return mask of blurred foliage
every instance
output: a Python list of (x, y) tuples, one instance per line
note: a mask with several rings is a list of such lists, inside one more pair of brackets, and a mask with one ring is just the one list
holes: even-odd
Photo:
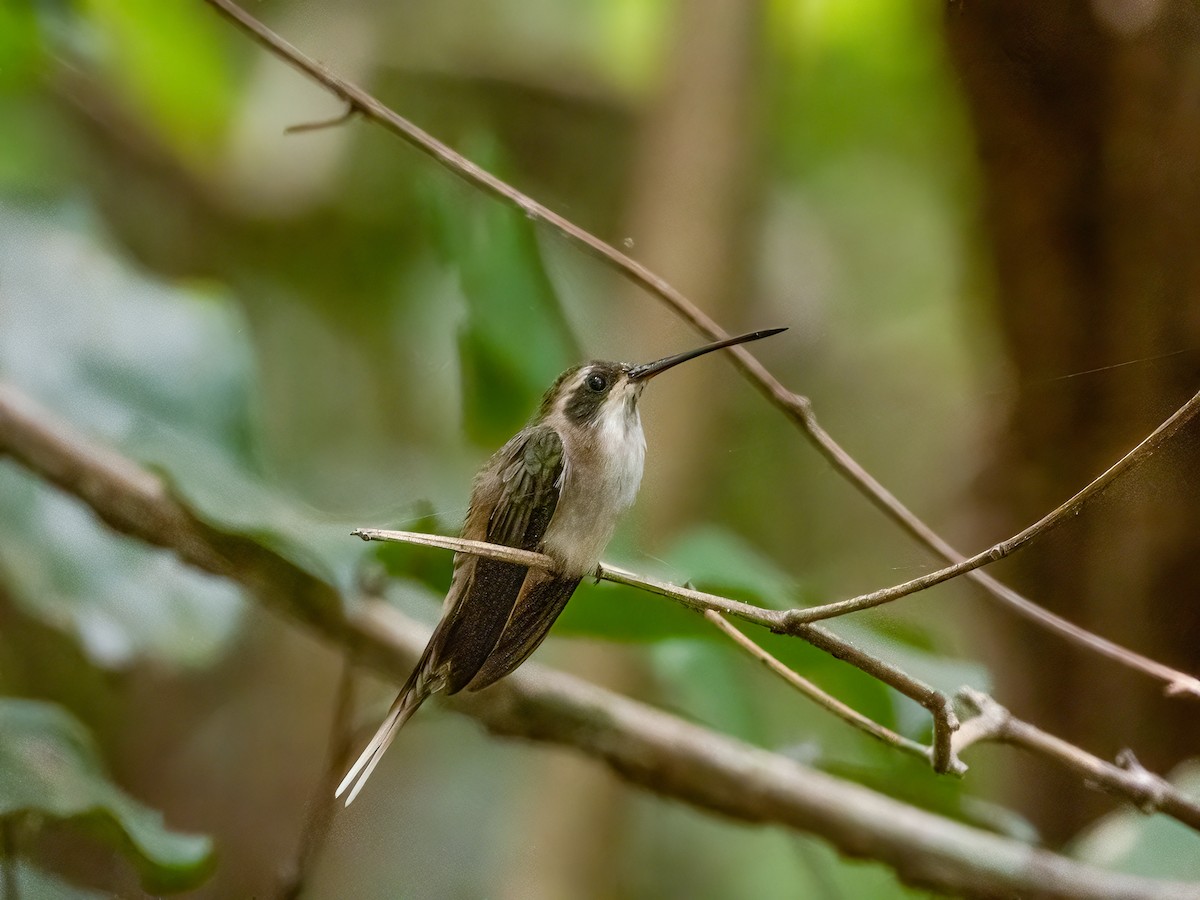
[[(193, 0), (0, 5), (0, 374), (92, 435), (151, 467), (210, 521), (260, 540), (345, 589), (381, 570), (394, 580), (385, 594), (428, 622), (449, 581), (450, 555), (426, 548), (364, 544), (347, 534), (356, 525), (453, 532), (465, 511), (472, 471), (526, 420), (558, 371), (586, 357), (628, 352), (630, 327), (608, 302), (610, 277), (520, 215), (469, 189), (379, 130), (361, 124), (287, 137), (283, 126), (330, 115), (331, 102)], [(762, 351), (787, 384), (803, 385), (870, 469), (940, 513), (970, 478), (972, 356), (988, 356), (960, 305), (971, 185), (965, 131), (941, 55), (934, 9), (894, 0), (841, 4), (808, 0), (765, 4), (757, 82), (761, 115), (745, 320), (790, 323), (789, 343)], [(255, 667), (294, 672), (230, 586), (187, 570), (168, 555), (114, 536), (71, 501), (0, 461), (0, 593), (69, 638), (123, 690), (181, 697), (168, 751), (119, 721), (99, 749), (56, 708), (26, 704), (82, 770), (43, 771), (44, 795), (96, 813), (154, 885), (191, 883), (206, 870), (208, 845), (169, 834), (100, 775), (102, 755), (166, 810), (184, 807), (227, 849), (239, 850), (242, 818), (273, 834), (297, 828), (314, 767), (324, 756), (328, 712), (312, 699), (304, 722), (283, 718), (275, 688), (254, 680)], [(275, 0), (254, 13), (486, 166), (600, 234), (618, 241), (640, 118), (660, 90), (679, 9), (658, 0), (474, 3), (324, 6)], [(707, 455), (702, 521), (678, 521), (674, 534), (640, 535), (635, 513), (609, 554), (626, 567), (776, 609), (894, 580), (896, 568), (928, 562), (798, 446), (798, 439), (740, 386), (696, 408), (721, 423), (722, 446), (651, 447), (650, 452)], [(435, 708), (418, 716), (342, 829), (318, 880), (368, 897), (488, 894), (520, 862), (548, 866), (554, 849), (522, 845), (507, 812), (538, 785), (537, 758), (442, 720)], [(980, 823), (980, 798), (823, 714), (729, 646), (696, 614), (617, 585), (583, 583), (539, 658), (571, 664), (571, 640), (625, 642), (661, 706), (923, 806)], [(842, 861), (823, 845), (774, 830), (743, 828), (629, 792), (622, 828), (595, 835), (634, 896), (914, 896), (878, 867)], [(948, 619), (887, 613), (836, 625), (838, 632), (943, 689), (989, 683), (981, 667), (962, 659)], [(915, 738), (928, 738), (928, 715), (877, 682), (797, 641), (748, 629), (771, 652), (866, 714)], [(213, 756), (215, 708), (234, 718), (236, 731), (269, 735), (270, 756), (236, 760), (255, 793), (226, 813), (202, 796), (236, 780)], [(218, 866), (210, 896), (268, 894), (278, 858)], [(895, 452), (915, 418), (946, 442)], [(650, 336), (668, 352), (690, 341), (679, 326)], [(181, 770), (209, 780), (169, 789)], [(113, 880), (67, 860), (62, 872)], [(10, 754), (29, 747), (15, 734), (0, 736)]]
[[(118, 850), (136, 866), (148, 892), (178, 891), (195, 885), (207, 875), (214, 864), (211, 841), (205, 837), (176, 833), (165, 828), (160, 815), (132, 799), (108, 779), (92, 740), (80, 723), (60, 708), (50, 704), (14, 699), (0, 699), (0, 820), (16, 824), (44, 819), (68, 821)], [(33, 876), (35, 890), (39, 887), (38, 876)]]
[(19, 862), (15, 882), (21, 898), (32, 900), (109, 900), (110, 895), (79, 887), (49, 873), (42, 871), (31, 865)]
[(162, 137), (183, 154), (210, 152), (216, 148), (234, 104), (233, 80), (222, 54), (221, 26), (202, 4), (153, 0), (85, 0), (80, 5), (89, 27), (87, 38), (94, 62), (133, 107), (155, 123)]
[(0, 570), (16, 600), (31, 613), (74, 635), (95, 664), (106, 667), (124, 666), (142, 655), (174, 665), (197, 666), (207, 665), (235, 633), (240, 611), (236, 590), (224, 582), (187, 569), (166, 552), (149, 550), (139, 542), (115, 536), (75, 503), (15, 470), (0, 470)]

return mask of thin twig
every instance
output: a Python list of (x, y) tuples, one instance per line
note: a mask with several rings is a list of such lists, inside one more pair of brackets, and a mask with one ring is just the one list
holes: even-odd
[[(936, 772), (962, 775), (966, 767), (955, 757), (950, 739), (958, 724), (951, 701), (946, 695), (884, 660), (866, 652), (821, 626), (802, 623), (784, 627), (784, 611), (770, 610), (700, 591), (644, 577), (601, 562), (595, 572), (597, 578), (633, 587), (671, 599), (695, 611), (733, 615), (749, 622), (797, 637), (876, 678), (921, 705), (932, 716), (934, 739), (930, 759)], [(417, 544), (468, 553), (539, 568), (554, 569), (554, 560), (542, 554), (478, 541), (412, 532), (363, 528), (351, 532), (362, 539)]]
[[(822, 837), (843, 853), (873, 858), (893, 868), (904, 880), (948, 893), (992, 897), (1013, 896), (1103, 900), (1117, 896), (1134, 900), (1198, 900), (1200, 886), (1112, 873), (935, 815), (567, 676), (529, 663), (486, 691), (449, 697), (449, 707), (477, 718), (493, 733), (569, 746), (610, 766), (620, 777), (642, 788), (747, 822), (774, 823)], [(352, 603), (334, 588), (253, 539), (215, 529), (169, 493), (161, 479), (130, 460), (87, 441), (17, 391), (0, 384), (0, 453), (83, 501), (116, 531), (173, 551), (187, 564), (238, 583), (255, 599), (325, 638), (353, 659), (399, 681), (407, 677), (430, 633), (385, 604), (370, 604), (353, 620), (346, 614)]]
[[(466, 182), (518, 210), (532, 220), (546, 224), (609, 267), (656, 296), (701, 334), (714, 340), (729, 336), (720, 326), (679, 291), (645, 266), (473, 163), (404, 118), (353, 83), (346, 81), (290, 44), (230, 0), (204, 0), (273, 54), (328, 90), (370, 120), (386, 128)], [(868, 500), (909, 535), (953, 565), (966, 559), (851, 457), (818, 423), (808, 398), (786, 389), (743, 345), (728, 349), (732, 362), (750, 383), (794, 424), (837, 471), (859, 490)], [(1189, 695), (1200, 699), (1200, 679), (1159, 663), (1089, 631), (1045, 609), (983, 572), (968, 571), (966, 576), (1014, 612), (1068, 640), (1163, 682), (1168, 695)]]
[(359, 111), (353, 102), (348, 102), (345, 110), (337, 116), (328, 119), (311, 122), (293, 124), (284, 129), (284, 134), (294, 134), (310, 132), (339, 126), (351, 120)]
[(596, 575), (600, 579), (624, 585), (672, 599), (688, 608), (698, 611), (712, 610), (720, 613), (734, 616), (750, 623), (777, 631), (783, 627), (783, 611), (766, 609), (750, 604), (633, 573), (621, 568), (603, 562), (598, 565)]
[(1109, 763), (1012, 715), (1008, 710), (988, 695), (970, 688), (962, 688), (957, 695), (959, 701), (975, 713), (955, 737), (955, 750), (960, 753), (976, 742), (993, 742), (1010, 744), (1057, 763), (1080, 776), (1085, 785), (1128, 801), (1145, 813), (1161, 812), (1200, 832), (1200, 804), (1185, 796), (1166, 780), (1142, 767), (1132, 752), (1124, 749), (1118, 756), (1116, 764)]
[(809, 680), (800, 675), (745, 635), (720, 614), (713, 610), (707, 610), (702, 615), (747, 653), (795, 689), (850, 725), (895, 748), (928, 761), (931, 756), (930, 748), (897, 733), (874, 721), (831, 695)]
[[(1165, 665), (1094, 633), (1042, 607), (982, 570), (972, 570), (965, 576), (1018, 615), (1067, 640), (1162, 682), (1167, 696), (1186, 696), (1200, 700), (1200, 678)], [(807, 398), (793, 394), (789, 415), (836, 471), (859, 489), (881, 512), (915, 539), (953, 565), (967, 558), (906, 507), (847, 453), (834, 440), (818, 423)]]
[(279, 892), (280, 900), (296, 900), (302, 895), (316, 859), (326, 840), (335, 811), (334, 791), (353, 748), (355, 692), (353, 667), (349, 659), (343, 657), (331, 722), (326, 765), (309, 801), (306, 819), (295, 860), (290, 871), (283, 874)]
[(819, 621), (882, 605), (942, 583), (958, 576), (1005, 558), (1079, 513), (1083, 507), (1129, 470), (1145, 460), (1200, 412), (1200, 393), (1198, 393), (1109, 468), (1072, 497), (1048, 514), (1017, 534), (967, 559), (903, 583), (845, 600), (819, 606), (789, 611), (786, 617), (787, 624)]
[(967, 769), (954, 752), (952, 738), (959, 725), (951, 700), (943, 693), (904, 672), (895, 666), (864, 651), (819, 625), (798, 625), (791, 633), (818, 648), (856, 667), (886, 684), (922, 706), (932, 716), (933, 738), (930, 758), (934, 770), (940, 774), (963, 775)]
[[(783, 611), (766, 609), (701, 591), (648, 578), (602, 562), (597, 566), (595, 577), (671, 598), (696, 611), (715, 610), (773, 630), (783, 627)], [(543, 554), (485, 542), (427, 533), (367, 528), (359, 528), (350, 533), (367, 541), (398, 542), (468, 553), (536, 568), (554, 569), (554, 560)]]

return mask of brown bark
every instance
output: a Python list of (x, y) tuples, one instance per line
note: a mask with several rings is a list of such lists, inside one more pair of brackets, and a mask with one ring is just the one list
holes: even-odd
[[(995, 271), (997, 312), (1017, 382), (1007, 424), (987, 480), (996, 520), (988, 529), (1008, 533), (1035, 519), (1107, 466), (1163, 413), (1195, 391), (1200, 379), (1195, 352), (1200, 337), (1200, 8), (1193, 1), (969, 2), (949, 4), (945, 30), (977, 135), (984, 194), (984, 221)], [(1005, 573), (1017, 589), (1077, 622), (1185, 671), (1200, 670), (1200, 612), (1193, 600), (1200, 586), (1200, 506), (1190, 485), (1200, 468), (1200, 449), (1186, 432), (1140, 478), (1042, 547), (1017, 558)], [(988, 641), (1003, 698), (1028, 719), (1105, 756), (1129, 743), (1149, 766), (1163, 770), (1200, 748), (1200, 721), (1193, 710), (1162, 699), (1155, 687), (1098, 658), (1069, 651), (1060, 641), (998, 614)], [(1041, 767), (1012, 780), (1024, 806), (1052, 840), (1066, 837), (1101, 807), (1062, 801), (1061, 783)], [(1132, 360), (1144, 362), (1109, 371), (1050, 381)]]

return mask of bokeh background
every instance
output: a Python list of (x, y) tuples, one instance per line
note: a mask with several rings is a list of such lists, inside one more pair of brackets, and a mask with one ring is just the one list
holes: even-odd
[[(732, 331), (784, 324), (791, 330), (753, 350), (787, 385), (811, 398), (822, 424), (871, 472), (959, 547), (974, 550), (1019, 530), (1086, 483), (1200, 387), (1200, 9), (1190, 0), (1009, 0), (1002, 2), (633, 0), (366, 3), (268, 0), (251, 9), (290, 40), (504, 179), (649, 265)], [(366, 122), (287, 136), (285, 127), (338, 115), (339, 104), (193, 0), (0, 0), (0, 375), (87, 434), (157, 470), (212, 523), (253, 536), (345, 587), (367, 583), (430, 624), (449, 578), (449, 555), (361, 544), (352, 526), (456, 530), (476, 467), (519, 428), (559, 370), (586, 357), (649, 360), (699, 342), (667, 309), (552, 233), (475, 191)], [(104, 528), (81, 506), (0, 459), (0, 823), (26, 896), (274, 896), (291, 866), (324, 767), (342, 664), (339, 654), (215, 580)], [(337, 817), (304, 882), (307, 897), (915, 897), (879, 865), (839, 860), (823, 843), (778, 829), (739, 826), (636, 791), (570, 752), (497, 740), (432, 703), (404, 730), (357, 804)], [(783, 606), (840, 598), (918, 575), (937, 565), (840, 479), (721, 359), (709, 357), (656, 382), (642, 406), (650, 450), (643, 491), (606, 557), (634, 570)], [(811, 708), (681, 609), (610, 585), (582, 587), (537, 659), (941, 813), (1125, 870), (1200, 879), (1200, 840), (1167, 822), (1137, 818), (1051, 769), (999, 747), (973, 750), (965, 782), (939, 778)], [(1018, 714), (1110, 759), (1122, 746), (1167, 773), (1200, 748), (1196, 711), (1140, 677), (1039, 633), (957, 582), (837, 625), (837, 630), (948, 691), (966, 683), (991, 690)], [(1171, 665), (1200, 672), (1198, 439), (1193, 428), (1061, 530), (995, 569), (1038, 602)], [(797, 642), (754, 635), (799, 670), (894, 729), (926, 739), (929, 724), (915, 705)], [(355, 721), (369, 733), (395, 689), (362, 676)], [(18, 802), (33, 770), (72, 812)]]

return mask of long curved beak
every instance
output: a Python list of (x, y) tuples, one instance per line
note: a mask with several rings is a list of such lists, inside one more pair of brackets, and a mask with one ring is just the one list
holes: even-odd
[(679, 364), (708, 353), (735, 345), (762, 339), (788, 330), (784, 327), (753, 332), (729, 338), (655, 361), (635, 366), (628, 371), (627, 378), (631, 381), (645, 381)]

